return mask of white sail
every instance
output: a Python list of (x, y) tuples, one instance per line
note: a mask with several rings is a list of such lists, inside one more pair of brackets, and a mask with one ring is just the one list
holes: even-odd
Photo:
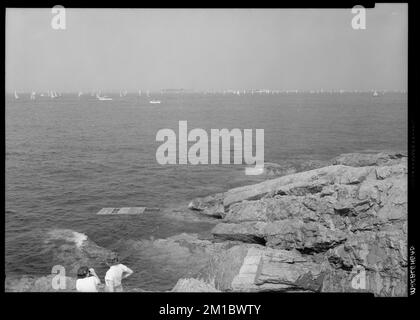
[(19, 99), (19, 97), (16, 91), (14, 91), (14, 95), (15, 99)]

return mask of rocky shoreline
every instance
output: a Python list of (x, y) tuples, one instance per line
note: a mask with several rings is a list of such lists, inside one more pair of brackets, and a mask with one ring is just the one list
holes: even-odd
[[(198, 213), (218, 220), (211, 232), (212, 236), (207, 238), (194, 234), (182, 234), (163, 239), (149, 240), (133, 246), (133, 250), (151, 250), (155, 263), (168, 263), (168, 272), (171, 264), (176, 264), (178, 270), (189, 270), (178, 274), (180, 279), (171, 291), (229, 291), (336, 292), (367, 291), (379, 296), (407, 296), (407, 155), (402, 152), (344, 154), (326, 162), (315, 162), (295, 168), (281, 168), (273, 164), (266, 166), (266, 174), (270, 179), (257, 184), (237, 188), (191, 201), (189, 208)], [(113, 252), (97, 246), (87, 239), (76, 238), (68, 231), (63, 250), (57, 253), (58, 260), (72, 270), (81, 263), (90, 264), (102, 261)], [(50, 276), (43, 279), (6, 279), (6, 291), (53, 291), (48, 284)], [(68, 288), (72, 292), (74, 279), (70, 275)], [(50, 235), (49, 239), (57, 239), (57, 234)]]

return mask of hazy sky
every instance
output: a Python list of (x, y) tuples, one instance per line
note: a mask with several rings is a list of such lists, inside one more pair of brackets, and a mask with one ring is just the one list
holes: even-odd
[(353, 30), (351, 24), (353, 15), (350, 9), (289, 9), (277, 10), (179, 9), (175, 10), (143, 9), (66, 9), (66, 30), (54, 30), (50, 25), (53, 15), (50, 9), (6, 9), (6, 91), (48, 90), (71, 91), (100, 89), (107, 91), (172, 88), (202, 90), (266, 88), (271, 89), (298, 89), (302, 90), (321, 89), (407, 89), (407, 4), (383, 4), (367, 10), (366, 30)]

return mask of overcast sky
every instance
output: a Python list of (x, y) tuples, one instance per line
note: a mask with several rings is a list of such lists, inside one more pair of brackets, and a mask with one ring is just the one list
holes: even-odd
[(54, 30), (50, 25), (53, 15), (50, 9), (6, 9), (6, 91), (54, 90), (67, 92), (72, 91), (100, 89), (104, 91), (117, 91), (124, 88), (131, 91), (142, 89), (180, 88), (197, 90), (248, 89), (254, 88), (311, 90), (316, 89), (407, 89), (407, 6), (403, 4), (383, 4), (367, 11), (366, 30), (353, 30), (351, 24), (353, 15), (350, 9), (294, 9), (272, 10), (184, 9), (180, 10), (86, 9), (66, 9), (66, 30)]

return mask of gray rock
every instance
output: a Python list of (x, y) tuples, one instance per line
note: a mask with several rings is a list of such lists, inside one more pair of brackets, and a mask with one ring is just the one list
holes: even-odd
[(327, 186), (335, 183), (340, 184), (357, 184), (363, 181), (370, 172), (374, 170), (374, 167), (361, 167), (359, 168), (336, 165), (298, 173), (262, 182), (258, 184), (231, 189), (225, 193), (223, 203), (226, 208), (236, 203), (247, 200), (257, 200), (267, 196), (273, 196), (277, 194), (284, 195), (298, 195), (313, 194), (321, 192)]
[(205, 215), (211, 216), (213, 217), (220, 218), (224, 217), (224, 210), (223, 201), (224, 193), (217, 193), (219, 194), (212, 195), (205, 197), (201, 198), (197, 198), (191, 201), (188, 206), (189, 209), (198, 211)]
[(331, 161), (334, 165), (338, 164), (343, 165), (358, 167), (367, 166), (373, 166), (392, 165), (400, 162), (401, 158), (406, 158), (407, 156), (406, 152), (382, 152), (380, 153), (353, 153), (343, 154), (335, 158)]
[[(407, 296), (407, 250), (406, 235), (399, 230), (392, 230), (381, 232), (366, 232), (355, 234), (344, 243), (330, 250), (326, 256), (332, 267), (328, 274), (324, 282), (323, 291), (328, 292), (357, 291), (373, 292), (377, 296)], [(359, 288), (352, 283), (357, 266), (366, 272), (364, 281), (365, 287)]]
[[(232, 189), (226, 192), (224, 197), (225, 217), (211, 231), (217, 239), (243, 242), (242, 249), (228, 254), (227, 260), (237, 255), (237, 260), (243, 260), (240, 268), (237, 262), (230, 286), (225, 280), (225, 290), (248, 291), (321, 291), (328, 292), (367, 291), (379, 296), (407, 296), (406, 282), (407, 268), (406, 254), (407, 246), (407, 163), (404, 155), (391, 153), (367, 156), (345, 155), (336, 162), (354, 165), (349, 167), (340, 164), (272, 179), (255, 185)], [(298, 263), (273, 263), (277, 259), (284, 259), (289, 253), (303, 260)], [(356, 273), (365, 275), (367, 285), (364, 290), (354, 284)], [(223, 260), (218, 265), (223, 265)]]
[[(249, 292), (272, 291), (291, 291), (314, 292), (321, 291), (324, 274), (323, 266), (314, 262), (295, 251), (280, 250), (268, 248), (260, 245), (237, 245), (227, 250), (225, 255), (213, 262), (215, 271), (214, 276), (216, 285), (224, 291), (240, 291)], [(222, 270), (226, 270), (228, 275), (222, 272)]]
[(182, 278), (184, 279), (179, 279), (178, 281), (172, 290), (172, 292), (220, 292), (220, 290), (217, 290), (214, 286), (214, 285), (202, 280), (191, 278), (185, 279), (187, 278)]
[(346, 234), (339, 230), (334, 230), (326, 227), (319, 223), (312, 222), (306, 223), (302, 221), (294, 219), (288, 219), (290, 220), (278, 221), (267, 225), (264, 231), (264, 236), (266, 241), (266, 245), (273, 248), (285, 249), (288, 250), (295, 249), (307, 254), (323, 252), (343, 242), (346, 238)]

